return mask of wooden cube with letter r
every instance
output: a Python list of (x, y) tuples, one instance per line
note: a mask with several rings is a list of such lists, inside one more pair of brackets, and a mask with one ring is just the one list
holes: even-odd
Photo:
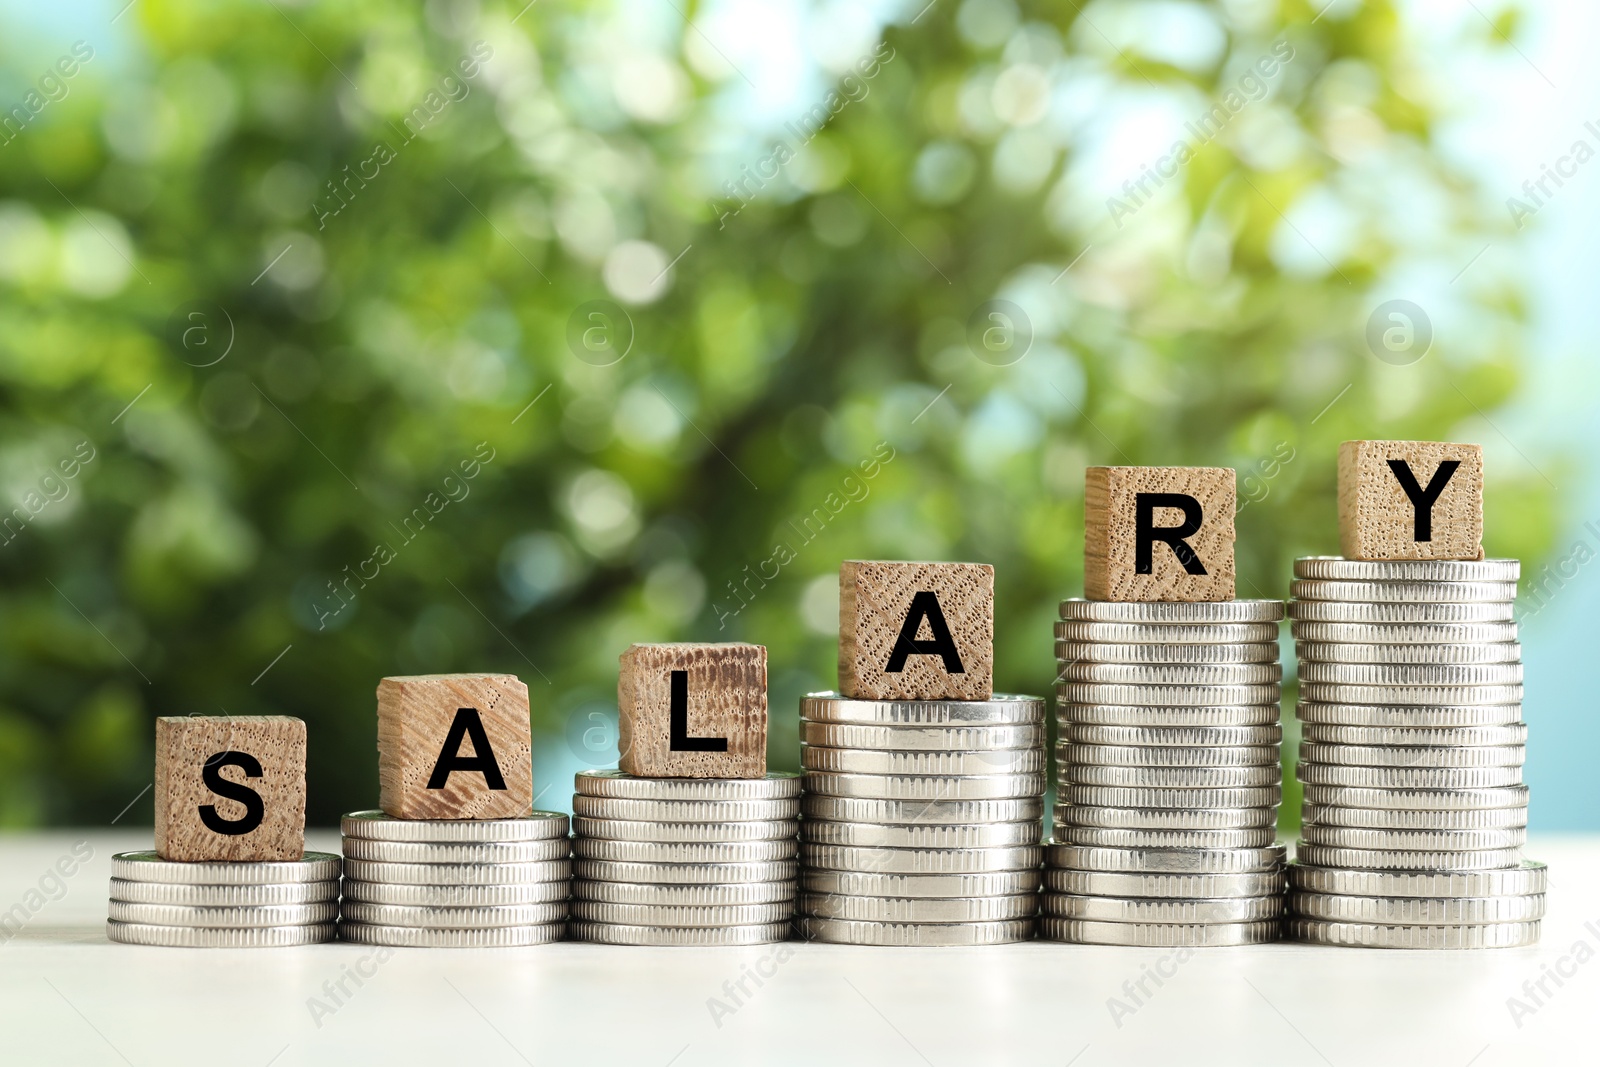
[(385, 677), (377, 687), (380, 808), (392, 817), (421, 820), (514, 818), (528, 814), (532, 806), (533, 787), (528, 689), (517, 677), (504, 674), (447, 674)]
[(1235, 599), (1234, 517), (1237, 506), (1235, 471), (1231, 468), (1104, 466), (1086, 470), (1084, 583), (1086, 599), (1129, 602), (1177, 601), (1182, 602), (1225, 601)]
[(765, 775), (768, 704), (766, 647), (739, 643), (658, 643), (633, 645), (620, 657), (619, 688), (619, 769), (630, 775), (657, 777), (758, 778)]
[(301, 719), (285, 716), (160, 717), (156, 721), (155, 768), (155, 849), (162, 858), (181, 862), (298, 860), (303, 855), (306, 796), (306, 725)]
[(845, 697), (881, 700), (989, 700), (993, 694), (994, 571), (991, 565), (971, 563), (875, 561), (843, 561), (840, 570), (839, 687)]
[(1455, 443), (1363, 440), (1341, 443), (1338, 459), (1338, 500), (1341, 552), (1348, 559), (1439, 559), (1474, 560), (1483, 558), (1483, 462), (1481, 445)]

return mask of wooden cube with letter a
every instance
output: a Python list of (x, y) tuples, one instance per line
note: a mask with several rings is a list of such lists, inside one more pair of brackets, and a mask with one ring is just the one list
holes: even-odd
[(662, 643), (633, 645), (620, 657), (619, 690), (619, 769), (630, 775), (657, 777), (758, 778), (766, 775), (767, 699), (767, 652), (765, 646), (735, 643)]
[(1235, 595), (1235, 542), (1236, 474), (1230, 467), (1089, 467), (1086, 472), (1085, 519), (1085, 598), (1093, 600), (1136, 602), (1171, 601), (1191, 602), (1232, 600)]
[(403, 819), (480, 819), (520, 817), (531, 811), (533, 790), (528, 689), (516, 676), (501, 674), (449, 674), (385, 677), (377, 687), (380, 806), (385, 813)]
[(303, 855), (306, 796), (306, 725), (301, 719), (285, 716), (160, 717), (156, 720), (155, 771), (155, 850), (164, 859), (181, 862), (298, 860)]
[(884, 700), (989, 700), (993, 694), (994, 571), (991, 565), (970, 563), (867, 561), (844, 561), (840, 570), (839, 686), (844, 697)]
[(1341, 444), (1338, 459), (1338, 499), (1341, 551), (1349, 559), (1481, 559), (1483, 527), (1483, 453), (1479, 445), (1405, 441), (1351, 441)]

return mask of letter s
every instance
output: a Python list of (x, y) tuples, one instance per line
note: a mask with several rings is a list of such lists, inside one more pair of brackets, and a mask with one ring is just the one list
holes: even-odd
[(218, 796), (242, 804), (247, 811), (239, 820), (227, 820), (219, 816), (214, 805), (208, 804), (199, 806), (198, 811), (203, 824), (213, 832), (229, 836), (238, 836), (252, 832), (261, 825), (264, 815), (264, 804), (259, 793), (247, 785), (230, 781), (220, 776), (220, 768), (227, 766), (238, 766), (248, 778), (261, 778), (263, 770), (258, 760), (247, 753), (229, 750), (215, 754), (206, 760), (201, 777), (206, 787)]

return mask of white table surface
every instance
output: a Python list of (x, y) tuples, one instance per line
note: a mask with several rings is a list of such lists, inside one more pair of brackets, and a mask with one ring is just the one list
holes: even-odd
[[(1537, 948), (1475, 952), (1383, 952), (1283, 944), (1197, 951), (1132, 1015), (1114, 1019), (1107, 1002), (1164, 952), (1038, 943), (971, 949), (877, 949), (793, 943), (791, 958), (774, 965), (775, 946), (744, 949), (639, 949), (568, 943), (512, 950), (395, 950), (359, 988), (332, 1014), (315, 1019), (308, 1001), (376, 949), (345, 944), (270, 950), (176, 950), (111, 944), (104, 935), (110, 856), (149, 845), (148, 831), (94, 831), (0, 835), (0, 910), (11, 909), (78, 840), (90, 843), (95, 855), (0, 951), (0, 1064), (148, 1065), (461, 1064), (620, 1064), (655, 1067), (707, 1064), (910, 1065), (1291, 1064), (1562, 1065), (1596, 1061), (1594, 1025), (1600, 982), (1600, 837), (1536, 837), (1527, 854), (1551, 864), (1549, 913)], [(1588, 946), (1571, 977), (1518, 1025), (1506, 1002), (1582, 941)], [(731, 1014), (714, 1020), (707, 1001), (765, 956), (774, 974)], [(314, 833), (311, 847), (337, 851), (336, 834)]]

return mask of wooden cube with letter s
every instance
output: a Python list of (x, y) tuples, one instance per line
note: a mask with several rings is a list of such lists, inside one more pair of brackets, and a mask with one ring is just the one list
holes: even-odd
[(843, 561), (840, 570), (839, 687), (845, 697), (880, 700), (989, 700), (993, 694), (994, 571), (991, 565), (971, 563), (875, 561)]
[(474, 819), (513, 818), (527, 815), (532, 808), (533, 786), (528, 687), (515, 676), (502, 674), (448, 674), (384, 677), (377, 687), (380, 808), (390, 816), (403, 819)]
[(306, 797), (306, 725), (301, 719), (285, 716), (160, 717), (156, 720), (155, 799), (155, 849), (162, 859), (181, 862), (298, 860), (303, 856)]

